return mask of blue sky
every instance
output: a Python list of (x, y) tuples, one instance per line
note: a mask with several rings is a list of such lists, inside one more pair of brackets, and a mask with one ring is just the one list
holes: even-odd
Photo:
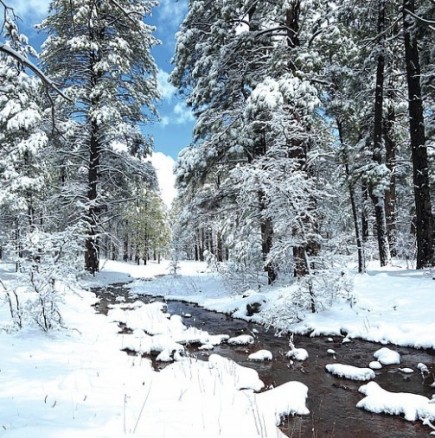
[[(171, 63), (175, 46), (175, 34), (186, 11), (187, 0), (160, 0), (160, 6), (154, 8), (153, 15), (145, 21), (156, 26), (156, 36), (163, 43), (153, 49), (153, 54), (159, 69), (158, 77), (162, 100), (157, 105), (161, 121), (146, 127), (145, 133), (154, 137), (155, 150), (176, 158), (180, 150), (189, 145), (192, 139), (193, 118), (191, 112), (186, 106), (183, 99), (177, 95), (177, 90), (166, 81), (173, 67)], [(22, 20), (20, 28), (29, 38), (36, 50), (44, 39), (44, 35), (38, 35), (33, 29), (33, 25), (40, 22), (47, 14), (50, 0), (8, 0), (7, 4), (13, 7)]]

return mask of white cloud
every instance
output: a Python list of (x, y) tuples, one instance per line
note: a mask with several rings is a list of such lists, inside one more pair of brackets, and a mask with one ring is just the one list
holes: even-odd
[(171, 100), (173, 96), (174, 96), (177, 90), (176, 87), (169, 83), (169, 73), (161, 69), (159, 69), (157, 75), (158, 90), (162, 99), (165, 100)]
[(158, 8), (160, 19), (160, 21), (166, 25), (171, 25), (174, 27), (178, 27), (181, 22), (182, 22), (187, 11), (187, 4), (186, 0), (160, 0)]
[(185, 102), (180, 102), (175, 105), (173, 111), (176, 117), (175, 118), (175, 123), (178, 124), (182, 124), (192, 122), (195, 120), (191, 110), (188, 108)]
[(177, 193), (175, 186), (175, 176), (173, 170), (175, 162), (173, 158), (161, 152), (153, 152), (150, 160), (156, 170), (159, 185), (163, 202), (164, 202), (169, 208)]
[(169, 117), (165, 116), (162, 116), (160, 120), (160, 126), (163, 127), (164, 127), (170, 124), (170, 120)]
[(8, 6), (12, 7), (17, 15), (23, 19), (31, 21), (31, 25), (39, 21), (47, 16), (50, 2), (50, 0), (9, 0), (6, 2)]

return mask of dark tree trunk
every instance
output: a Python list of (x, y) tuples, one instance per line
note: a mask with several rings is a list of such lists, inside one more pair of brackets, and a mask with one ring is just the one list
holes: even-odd
[(369, 222), (367, 217), (366, 206), (366, 205), (368, 201), (368, 190), (365, 184), (362, 184), (361, 190), (362, 194), (362, 198), (361, 219), (361, 232), (363, 243), (365, 243), (368, 241), (369, 233)]
[(434, 265), (433, 234), (433, 220), (430, 193), (428, 161), (425, 132), (425, 127), (420, 76), (420, 67), (419, 50), (414, 25), (415, 1), (411, 0), (403, 0), (403, 19), (405, 54), (406, 72), (408, 87), (408, 99), (410, 135), (413, 169), (414, 194), (416, 214), (417, 252), (417, 270)]
[(98, 243), (97, 239), (98, 231), (98, 220), (97, 193), (98, 169), (100, 164), (101, 150), (97, 136), (97, 125), (93, 120), (90, 124), (91, 132), (89, 146), (89, 154), (88, 187), (87, 199), (89, 204), (88, 211), (88, 229), (85, 250), (85, 268), (93, 274), (99, 270), (99, 266)]
[[(373, 150), (372, 159), (375, 164), (380, 166), (383, 162), (382, 158), (383, 142), (383, 105), (384, 83), (385, 57), (384, 51), (385, 39), (385, 0), (378, 0), (378, 51), (376, 77), (375, 102), (374, 109), (374, 127)], [(375, 209), (376, 226), (380, 265), (385, 266), (390, 263), (391, 259), (388, 240), (385, 207), (385, 196), (379, 187), (379, 181), (371, 181), (369, 188), (370, 195)]]
[(272, 247), (272, 242), (273, 232), (272, 221), (268, 218), (263, 219), (260, 224), (261, 231), (262, 245), (262, 253), (264, 264), (264, 270), (267, 274), (268, 284), (272, 284), (277, 278), (277, 274), (274, 268), (270, 262), (267, 262), (267, 258), (270, 252)]
[(223, 262), (223, 253), (224, 255), (223, 248), (223, 242), (222, 237), (220, 232), (217, 232), (217, 234), (216, 239), (217, 237), (216, 248), (217, 252), (216, 253), (216, 258), (218, 262)]
[(309, 268), (306, 259), (306, 254), (305, 247), (303, 246), (295, 246), (294, 245), (293, 250), (294, 275), (294, 276), (298, 278), (305, 276), (309, 274)]
[(365, 273), (365, 257), (363, 240), (360, 229), (359, 225), (358, 212), (355, 199), (355, 195), (354, 184), (351, 179), (352, 177), (351, 172), (349, 166), (349, 161), (346, 146), (344, 142), (342, 124), (337, 119), (337, 128), (339, 136), (340, 142), (342, 146), (344, 153), (345, 170), (346, 174), (352, 211), (355, 233), (357, 247), (358, 261), (358, 273)]
[[(391, 254), (393, 257), (397, 255), (396, 240), (396, 172), (395, 174), (397, 145), (393, 137), (393, 131), (396, 118), (394, 108), (391, 104), (388, 108), (387, 116), (384, 122), (384, 138), (386, 153), (386, 164), (390, 172), (390, 180), (389, 187), (385, 195), (385, 207), (386, 215), (387, 235)], [(390, 94), (390, 100), (392, 97)]]
[(202, 263), (205, 259), (204, 260), (205, 241), (205, 232), (204, 228), (201, 228), (199, 234), (199, 259)]
[[(99, 270), (99, 247), (98, 238), (99, 216), (100, 210), (97, 200), (98, 193), (97, 188), (99, 177), (99, 170), (101, 158), (101, 148), (98, 125), (91, 113), (94, 108), (98, 103), (97, 98), (91, 96), (88, 111), (89, 139), (88, 190), (87, 194), (88, 208), (88, 215), (87, 219), (88, 223), (87, 238), (85, 244), (85, 269), (94, 274)], [(92, 49), (89, 54), (89, 73), (90, 71), (89, 86), (90, 90), (94, 91), (98, 85), (101, 78), (101, 73), (96, 73), (94, 67), (101, 59), (101, 53)], [(97, 30), (90, 26), (89, 40), (94, 41), (96, 38), (96, 34)]]

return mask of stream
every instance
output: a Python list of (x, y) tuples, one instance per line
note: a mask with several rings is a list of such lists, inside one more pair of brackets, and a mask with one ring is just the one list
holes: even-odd
[[(97, 311), (106, 314), (110, 304), (123, 304), (115, 300), (121, 296), (127, 303), (139, 300), (146, 303), (157, 300), (166, 302), (169, 314), (192, 315), (182, 319), (185, 325), (199, 328), (213, 334), (227, 334), (231, 336), (242, 334), (255, 334), (255, 344), (247, 346), (234, 346), (223, 344), (216, 346), (211, 352), (198, 350), (194, 347), (189, 347), (190, 354), (205, 361), (211, 353), (216, 353), (232, 360), (241, 365), (255, 369), (267, 387), (271, 385), (275, 387), (289, 381), (300, 381), (309, 387), (307, 406), (310, 411), (309, 416), (291, 416), (279, 427), (287, 436), (305, 438), (346, 438), (350, 436), (354, 438), (366, 438), (387, 437), (391, 438), (428, 437), (431, 430), (420, 422), (409, 422), (400, 417), (381, 414), (375, 414), (356, 408), (356, 403), (364, 397), (357, 389), (364, 383), (335, 377), (325, 371), (325, 364), (334, 362), (365, 367), (374, 359), (372, 354), (383, 345), (357, 340), (343, 344), (340, 337), (322, 337), (294, 336), (294, 343), (297, 348), (305, 348), (309, 354), (307, 361), (291, 363), (284, 355), (288, 350), (288, 336), (276, 337), (274, 331), (242, 320), (234, 319), (226, 315), (206, 310), (194, 304), (178, 301), (166, 301), (161, 297), (130, 295), (129, 289), (120, 284), (100, 288), (92, 288), (100, 300), (96, 307)], [(395, 392), (407, 392), (423, 395), (430, 399), (435, 392), (435, 388), (431, 387), (435, 362), (435, 351), (392, 346), (390, 348), (401, 353), (401, 365), (384, 366), (381, 370), (376, 370), (376, 382), (384, 389)], [(273, 361), (260, 362), (248, 360), (248, 355), (260, 349), (272, 351)], [(415, 367), (419, 363), (424, 363), (433, 371), (430, 379), (423, 380), (419, 370)], [(399, 368), (409, 367), (416, 371), (411, 374), (403, 374)], [(333, 349), (336, 353), (336, 361), (326, 350)], [(153, 362), (156, 368), (163, 368), (165, 364)]]

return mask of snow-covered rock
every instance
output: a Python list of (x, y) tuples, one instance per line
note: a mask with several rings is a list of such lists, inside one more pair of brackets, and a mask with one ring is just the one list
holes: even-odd
[(414, 373), (414, 370), (411, 368), (406, 367), (404, 368), (398, 368), (399, 371), (405, 374), (410, 374)]
[(383, 365), (387, 365), (400, 364), (400, 354), (397, 352), (390, 349), (386, 347), (383, 347), (375, 352), (373, 356)]
[(372, 370), (377, 370), (382, 369), (382, 364), (378, 361), (371, 361), (369, 364), (369, 368), (374, 369)]
[(259, 391), (264, 387), (264, 383), (260, 380), (257, 372), (253, 369), (242, 366), (231, 360), (216, 354), (210, 355), (208, 363), (210, 368), (211, 368), (221, 375), (230, 378), (233, 386), (237, 389), (251, 389), (255, 391)]
[(375, 413), (386, 413), (392, 415), (403, 415), (406, 421), (415, 421), (418, 419), (426, 419), (431, 421), (435, 420), (435, 404), (428, 398), (420, 395), (409, 393), (396, 393), (387, 391), (382, 388), (375, 382), (370, 382), (359, 388), (359, 391), (365, 395), (366, 397), (359, 401), (356, 406)]
[(305, 361), (309, 356), (307, 350), (303, 348), (293, 348), (287, 352), (286, 355), (287, 358), (292, 358), (299, 361)]
[(344, 378), (352, 380), (361, 381), (371, 380), (371, 379), (375, 378), (375, 374), (373, 370), (369, 368), (362, 368), (350, 365), (340, 364), (327, 364), (325, 367), (327, 371), (334, 375), (338, 377)]
[(253, 353), (248, 356), (248, 359), (256, 361), (271, 361), (273, 357), (272, 353), (270, 351), (266, 350), (260, 350), (258, 351)]
[(254, 338), (250, 335), (240, 335), (238, 336), (229, 338), (227, 342), (231, 345), (246, 345), (253, 344), (254, 342)]
[(262, 412), (267, 412), (275, 416), (275, 424), (278, 426), (286, 415), (307, 415), (310, 413), (306, 406), (306, 400), (308, 392), (308, 387), (302, 383), (295, 381), (291, 381), (270, 390), (264, 392), (257, 395), (257, 403), (260, 407)]

